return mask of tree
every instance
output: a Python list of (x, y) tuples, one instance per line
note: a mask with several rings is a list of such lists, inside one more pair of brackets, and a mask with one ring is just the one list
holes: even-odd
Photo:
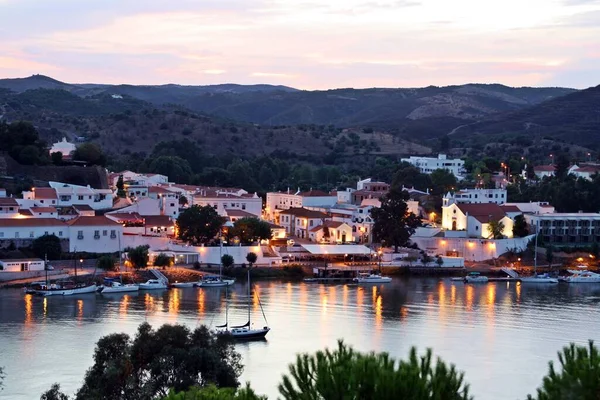
[(106, 157), (99, 146), (94, 143), (84, 143), (79, 145), (73, 154), (73, 159), (79, 161), (83, 161), (91, 165), (97, 165), (104, 166), (106, 163)]
[(271, 226), (267, 222), (254, 217), (247, 217), (236, 220), (233, 227), (229, 232), (229, 236), (235, 236), (239, 237), (240, 241), (245, 244), (251, 244), (258, 241), (271, 239), (272, 235)]
[(253, 264), (256, 263), (257, 259), (258, 258), (256, 253), (252, 252), (250, 252), (246, 255), (246, 259), (249, 264), (249, 268), (252, 268)]
[(523, 215), (517, 215), (514, 220), (513, 229), (513, 236), (516, 237), (524, 237), (528, 235), (529, 231), (527, 223)]
[(597, 348), (594, 346), (593, 341), (590, 341), (587, 347), (583, 346), (577, 346), (572, 343), (568, 347), (564, 347), (562, 351), (558, 353), (558, 357), (561, 370), (557, 372), (552, 361), (549, 362), (549, 370), (548, 375), (543, 378), (542, 386), (538, 388), (536, 397), (529, 395), (527, 400), (563, 400), (567, 399), (590, 400), (597, 400), (600, 392), (600, 356)]
[(209, 206), (202, 206), (194, 205), (179, 214), (177, 221), (178, 238), (190, 242), (194, 245), (197, 245), (208, 242), (215, 238), (219, 232), (225, 220), (217, 213), (213, 207)]
[(176, 393), (172, 391), (168, 396), (161, 400), (268, 400), (266, 396), (258, 396), (252, 389), (248, 383), (245, 388), (238, 389), (230, 388), (217, 388), (216, 386), (212, 385), (202, 388), (194, 387), (185, 392)]
[(457, 183), (456, 178), (453, 173), (447, 170), (443, 169), (436, 169), (430, 174), (433, 190), (433, 195), (442, 195), (452, 190), (456, 187)]
[(182, 195), (180, 195), (179, 200), (179, 204), (180, 206), (184, 206), (188, 204), (188, 200), (186, 196)]
[(316, 399), (340, 399), (351, 400), (374, 399), (400, 399), (423, 400), (435, 399), (454, 400), (469, 400), (468, 385), (464, 383), (464, 374), (455, 370), (453, 365), (448, 366), (439, 359), (434, 364), (431, 349), (422, 356), (418, 356), (415, 348), (411, 349), (408, 360), (396, 361), (386, 353), (374, 354), (376, 353), (362, 354), (345, 345), (340, 341), (336, 350), (319, 351), (314, 355), (302, 354), (297, 356), (296, 362), (290, 366), (289, 375), (285, 375), (278, 389), (283, 398), (287, 400)]
[(51, 160), (53, 164), (58, 166), (62, 165), (63, 161), (63, 156), (62, 152), (55, 152), (51, 154)]
[(224, 254), (221, 258), (221, 263), (224, 268), (228, 268), (234, 265), (234, 258), (230, 255), (228, 254)]
[(421, 259), (422, 262), (425, 267), (427, 267), (429, 263), (430, 263), (433, 261), (432, 257), (431, 257), (425, 252), (423, 252)]
[(192, 172), (189, 162), (177, 156), (160, 156), (150, 161), (149, 168), (150, 172), (151, 172), (167, 176), (174, 182), (189, 183)]
[(50, 260), (54, 260), (59, 259), (62, 253), (61, 242), (59, 238), (55, 234), (49, 235), (46, 234), (36, 239), (32, 242), (32, 250), (37, 257), (43, 259), (46, 257)]
[(172, 264), (172, 259), (167, 255), (163, 253), (159, 253), (155, 258), (153, 264), (157, 267), (170, 267)]
[(489, 234), (489, 238), (494, 239), (502, 239), (505, 237), (504, 236), (503, 232), (505, 228), (504, 224), (500, 221), (489, 220), (487, 229)]
[(50, 389), (41, 395), (40, 400), (69, 400), (69, 396), (60, 391), (60, 385), (56, 383), (54, 383), (51, 387), (51, 389)]
[(97, 267), (106, 271), (113, 271), (116, 269), (115, 260), (111, 255), (105, 255), (98, 258), (97, 263)]
[(133, 267), (137, 269), (144, 268), (147, 266), (149, 259), (149, 253), (148, 255), (149, 245), (144, 245), (142, 246), (138, 246), (132, 249), (129, 249), (128, 254), (128, 260), (132, 263)]
[(19, 162), (26, 165), (36, 165), (40, 163), (40, 150), (37, 146), (33, 145), (27, 145), (20, 150), (18, 158)]
[(408, 207), (405, 201), (409, 198), (408, 192), (400, 190), (396, 188), (392, 188), (381, 200), (381, 207), (371, 209), (371, 215), (374, 221), (373, 233), (374, 239), (382, 242), (384, 241), (390, 245), (394, 246), (394, 251), (398, 253), (398, 247), (408, 245), (410, 237), (421, 224), (420, 219), (411, 212), (408, 211)]
[(549, 245), (546, 248), (546, 258), (548, 262), (549, 267), (551, 267), (554, 257), (553, 250), (553, 246)]
[(125, 198), (126, 197), (126, 193), (124, 187), (124, 180), (123, 175), (119, 175), (116, 186), (117, 188), (117, 196), (121, 198)]
[(568, 173), (568, 170), (570, 166), (570, 160), (567, 154), (563, 153), (560, 153), (556, 158), (555, 172), (555, 176), (559, 179), (563, 179), (567, 177)]
[(438, 256), (435, 261), (439, 268), (441, 268), (443, 266), (444, 262), (443, 258), (440, 256)]
[(179, 391), (187, 390), (194, 386), (202, 387), (212, 385), (235, 388), (239, 386), (238, 378), (242, 369), (239, 355), (235, 350), (232, 339), (229, 335), (218, 335), (210, 331), (208, 327), (201, 326), (193, 331), (183, 325), (165, 325), (155, 330), (147, 323), (143, 323), (138, 328), (137, 334), (133, 340), (126, 334), (114, 334), (103, 337), (97, 343), (94, 355), (94, 363), (85, 375), (83, 384), (76, 394), (76, 400), (123, 400), (136, 399), (149, 400), (167, 396), (170, 390)]

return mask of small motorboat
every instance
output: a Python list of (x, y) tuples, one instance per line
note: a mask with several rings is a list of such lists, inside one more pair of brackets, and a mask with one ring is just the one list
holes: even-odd
[(210, 287), (224, 287), (233, 285), (236, 281), (233, 279), (223, 279), (220, 277), (207, 277), (202, 280), (203, 281), (197, 282), (196, 282), (194, 286), (205, 288)]
[(178, 282), (172, 283), (169, 285), (173, 288), (189, 288), (194, 287), (198, 284), (202, 282), (201, 281), (198, 281), (194, 282)]
[(139, 290), (143, 290), (167, 289), (167, 284), (164, 282), (160, 280), (156, 279), (150, 279), (144, 283), (140, 283), (139, 286)]
[(104, 294), (116, 293), (129, 292), (136, 292), (140, 289), (139, 285), (135, 284), (124, 284), (120, 282), (111, 280), (105, 280), (104, 285), (100, 286), (99, 291)]
[(253, 340), (264, 339), (270, 330), (271, 329), (267, 326), (257, 329), (253, 329), (248, 326), (244, 327), (238, 328), (233, 328), (227, 332), (232, 335), (234, 339), (241, 341), (246, 340)]
[(487, 283), (489, 280), (487, 276), (482, 275), (478, 272), (470, 272), (464, 279), (465, 284), (466, 283)]
[(546, 273), (544, 274), (534, 274), (533, 276), (527, 277), (520, 277), (518, 278), (521, 283), (525, 283), (544, 284), (556, 284), (560, 281), (556, 278), (553, 278)]
[(392, 278), (379, 275), (380, 274), (359, 273), (357, 277), (352, 280), (358, 284), (375, 284), (388, 283), (392, 281)]
[(569, 283), (600, 283), (600, 274), (596, 273), (586, 270), (569, 270), (567, 271), (573, 275), (571, 275), (563, 278), (563, 281)]

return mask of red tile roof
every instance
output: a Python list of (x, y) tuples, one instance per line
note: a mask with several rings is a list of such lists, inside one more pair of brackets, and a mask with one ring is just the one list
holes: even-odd
[(520, 210), (517, 206), (511, 205), (501, 205), (500, 207), (506, 212), (520, 212)]
[(318, 218), (326, 218), (330, 217), (327, 214), (317, 211), (310, 210), (302, 207), (298, 208), (291, 208), (287, 210), (282, 211), (279, 215), (292, 215), (297, 217), (301, 217), (313, 219)]
[(0, 198), (0, 206), (17, 207), (19, 206), (18, 202), (13, 198), (9, 198), (4, 197)]
[(65, 226), (64, 222), (54, 218), (36, 218), (14, 219), (0, 219), (0, 228), (28, 227), (40, 227), (61, 226)]
[(592, 173), (590, 174), (598, 173), (600, 170), (600, 166), (583, 166), (576, 169), (575, 172), (584, 173)]
[(148, 188), (148, 192), (151, 193), (163, 194), (167, 194), (176, 193), (172, 191), (160, 186), (151, 186)]
[(481, 222), (486, 223), (492, 220), (497, 221), (501, 219), (506, 216), (505, 211), (499, 205), (492, 203), (485, 203), (481, 204), (457, 204), (457, 207), (466, 215), (472, 216)]
[(21, 209), (23, 210), (19, 210), (19, 214), (29, 216), (33, 216), (33, 212), (32, 214), (31, 210), (27, 209)]
[(120, 225), (120, 224), (111, 219), (110, 219), (105, 216), (80, 216), (68, 222), (69, 225), (74, 226), (116, 226)]
[(135, 212), (128, 213), (126, 212), (123, 212), (119, 213), (114, 213), (106, 214), (106, 216), (116, 220), (120, 222), (131, 221), (139, 221), (143, 220), (143, 218), (139, 213)]
[(33, 188), (34, 194), (34, 198), (37, 199), (57, 199), (57, 194), (55, 189), (53, 188)]
[(541, 165), (537, 166), (534, 166), (534, 171), (545, 172), (554, 172), (555, 170), (555, 166), (553, 165)]
[(53, 213), (57, 212), (57, 209), (53, 207), (31, 207), (30, 210), (34, 213)]
[(74, 204), (73, 207), (74, 208), (79, 211), (94, 211), (94, 209), (90, 206), (86, 204)]
[(328, 193), (320, 190), (312, 190), (308, 191), (299, 193), (300, 196), (305, 197), (333, 197), (334, 195)]
[(145, 226), (156, 227), (167, 227), (174, 226), (174, 222), (173, 221), (169, 216), (163, 215), (157, 215), (153, 216), (141, 216), (143, 217), (145, 222)]

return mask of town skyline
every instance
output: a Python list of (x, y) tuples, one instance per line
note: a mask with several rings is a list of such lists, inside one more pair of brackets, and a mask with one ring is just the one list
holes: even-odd
[(87, 2), (83, 3), (61, 0), (46, 4), (33, 1), (0, 0), (0, 22), (4, 28), (0, 60), (0, 76), (14, 78), (40, 73), (66, 82), (81, 83), (107, 83), (204, 85), (222, 83), (256, 84), (267, 83), (309, 90), (340, 88), (442, 86), (469, 83), (500, 83), (512, 86), (557, 86), (583, 88), (597, 85), (600, 81), (600, 23), (600, 2), (591, 0), (579, 0), (480, 2), (464, 0), (447, 4), (438, 0), (366, 2), (362, 0), (340, 1), (318, 4), (301, 1), (264, 0), (242, 1), (149, 1), (142, 4), (133, 1)]

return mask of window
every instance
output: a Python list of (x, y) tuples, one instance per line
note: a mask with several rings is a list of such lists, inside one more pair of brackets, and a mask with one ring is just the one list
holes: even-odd
[(77, 239), (81, 240), (85, 237), (83, 235), (83, 231), (80, 230), (79, 232), (78, 230)]
[(103, 230), (103, 236), (107, 236), (108, 232), (107, 230)]
[(59, 237), (62, 237), (63, 233), (62, 231), (59, 231)]
[(310, 224), (308, 224), (312, 227), (313, 226), (313, 222), (315, 221), (311, 220), (310, 219)]
[(39, 201), (41, 202), (39, 203), (42, 203), (43, 205), (44, 201), (43, 199)]
[(3, 238), (4, 236), (4, 232), (0, 232), (0, 238)]
[(13, 211), (14, 209), (14, 207), (9, 207), (9, 211)]
[(111, 235), (109, 236), (113, 239), (116, 238), (116, 232), (115, 230), (111, 230)]
[(77, 199), (82, 201), (84, 198), (84, 196), (80, 195), (77, 197), (79, 198)]
[(100, 232), (99, 230), (95, 230), (94, 233), (94, 237), (95, 239), (99, 239), (100, 237)]
[(175, 203), (170, 203), (170, 207), (174, 207), (175, 205)]
[(15, 232), (15, 238), (19, 238), (20, 236), (19, 237), (19, 232)]
[(244, 203), (242, 203), (242, 210), (245, 210), (246, 208), (246, 204)]
[(49, 235), (49, 233), (50, 232), (46, 231), (45, 230), (44, 235)]
[(34, 237), (34, 232), (32, 231), (30, 231), (29, 237), (32, 238)]

